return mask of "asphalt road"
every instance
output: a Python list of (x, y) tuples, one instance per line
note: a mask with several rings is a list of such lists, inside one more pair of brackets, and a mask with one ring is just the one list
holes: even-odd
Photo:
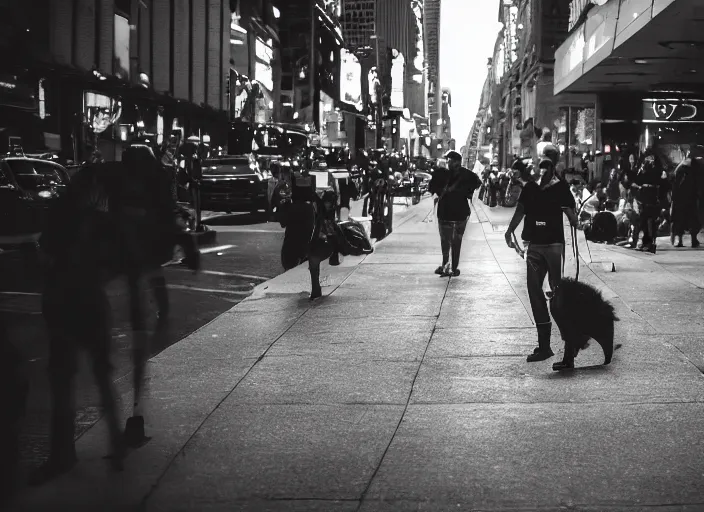
[[(161, 345), (154, 345), (151, 350), (153, 356), (198, 329), (248, 296), (256, 285), (283, 272), (280, 261), (280, 250), (284, 232), (278, 223), (267, 223), (265, 219), (247, 214), (214, 217), (208, 220), (218, 232), (216, 244), (202, 248), (202, 271), (196, 275), (180, 264), (165, 266), (165, 273), (170, 291), (171, 317), (168, 336)], [(9, 336), (20, 347), (27, 362), (27, 370), (31, 380), (31, 389), (21, 445), (24, 465), (30, 466), (40, 462), (47, 456), (50, 404), (50, 396), (46, 373), (48, 351), (47, 338), (40, 307), (42, 284), (38, 269), (23, 259), (19, 252), (0, 253), (0, 321), (7, 323)], [(132, 334), (129, 323), (128, 300), (125, 284), (119, 281), (112, 284), (109, 290), (113, 312), (113, 354), (114, 376), (118, 393), (124, 396), (131, 388), (128, 376), (131, 369), (130, 351)], [(76, 381), (77, 437), (100, 418), (98, 395), (87, 361), (82, 359)], [(152, 297), (147, 289), (150, 311), (155, 319), (155, 309)]]

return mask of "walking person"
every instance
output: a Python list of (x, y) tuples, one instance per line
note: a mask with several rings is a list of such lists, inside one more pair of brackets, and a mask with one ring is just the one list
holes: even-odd
[[(685, 231), (690, 230), (692, 247), (696, 248), (700, 246), (697, 235), (701, 228), (699, 221), (698, 203), (699, 199), (698, 172), (702, 162), (697, 158), (702, 150), (696, 149), (691, 151), (689, 157), (681, 162), (676, 168), (672, 185), (672, 202), (670, 211), (671, 229), (671, 244), (676, 247), (683, 247), (682, 239)], [(677, 237), (679, 242), (674, 245)]]
[(475, 173), (461, 166), (462, 156), (456, 151), (450, 150), (444, 157), (448, 163), (448, 168), (436, 170), (430, 184), (430, 193), (438, 195), (437, 211), (442, 253), (442, 264), (435, 270), (436, 274), (443, 276), (460, 276), (459, 261), (462, 241), (467, 222), (471, 213), (469, 203), (475, 190), (481, 186), (481, 181)]
[(543, 289), (544, 280), (547, 274), (552, 291), (554, 290), (562, 275), (565, 246), (563, 223), (563, 211), (567, 216), (572, 226), (577, 227), (574, 198), (567, 183), (557, 177), (553, 161), (545, 157), (539, 164), (540, 178), (538, 182), (526, 182), (518, 201), (516, 209), (505, 235), (506, 244), (513, 249), (513, 233), (525, 217), (522, 235), (523, 242), (526, 246), (527, 276), (527, 286), (531, 307), (538, 333), (538, 347), (527, 358), (528, 363), (546, 360), (554, 355), (550, 346), (550, 340), (552, 324), (547, 302)]

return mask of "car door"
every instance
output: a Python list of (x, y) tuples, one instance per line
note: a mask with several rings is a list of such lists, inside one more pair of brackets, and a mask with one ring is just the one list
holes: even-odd
[(26, 211), (23, 210), (24, 202), (21, 198), (21, 193), (9, 170), (4, 162), (0, 162), (0, 235), (13, 235), (21, 232), (21, 225), (26, 217)]

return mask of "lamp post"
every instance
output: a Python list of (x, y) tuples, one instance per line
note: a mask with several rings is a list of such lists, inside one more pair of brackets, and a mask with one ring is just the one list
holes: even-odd
[(376, 96), (377, 100), (376, 130), (376, 142), (377, 148), (382, 148), (382, 120), (383, 112), (381, 92), (382, 92), (381, 83), (381, 72), (379, 62), (379, 38), (376, 32), (369, 38), (375, 40), (376, 67), (377, 73)]

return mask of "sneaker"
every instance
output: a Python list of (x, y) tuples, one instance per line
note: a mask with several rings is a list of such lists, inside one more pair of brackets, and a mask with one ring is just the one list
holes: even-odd
[(442, 275), (444, 270), (444, 267), (441, 265), (435, 269), (434, 273), (438, 275)]
[(537, 362), (546, 360), (554, 355), (553, 350), (549, 349), (545, 351), (540, 350), (534, 353), (527, 356), (527, 362)]
[(458, 269), (454, 269), (451, 274), (452, 277), (456, 277), (460, 275), (460, 270)]

